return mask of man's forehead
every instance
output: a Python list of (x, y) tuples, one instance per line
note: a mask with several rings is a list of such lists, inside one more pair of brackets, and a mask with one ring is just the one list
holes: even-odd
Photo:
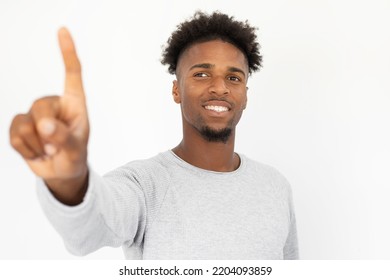
[(178, 67), (179, 69), (181, 64), (185, 64), (186, 68), (190, 68), (194, 65), (199, 64), (205, 64), (216, 65), (213, 62), (217, 60), (225, 62), (228, 64), (234, 63), (228, 67), (237, 67), (242, 68), (249, 71), (247, 58), (243, 52), (232, 43), (218, 39), (208, 41), (193, 43), (183, 51), (178, 60)]

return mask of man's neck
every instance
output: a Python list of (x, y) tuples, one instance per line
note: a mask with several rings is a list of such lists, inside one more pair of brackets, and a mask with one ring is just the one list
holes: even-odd
[(238, 155), (234, 153), (234, 144), (235, 134), (234, 130), (226, 143), (220, 142), (211, 142), (198, 135), (188, 135), (184, 134), (183, 139), (179, 145), (172, 149), (173, 152), (182, 159), (192, 165), (207, 170), (222, 172), (230, 172), (236, 170), (240, 164), (240, 159)]

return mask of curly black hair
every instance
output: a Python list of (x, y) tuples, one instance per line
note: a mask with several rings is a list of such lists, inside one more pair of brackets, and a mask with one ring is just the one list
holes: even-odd
[(257, 28), (250, 26), (247, 20), (244, 22), (236, 21), (233, 16), (229, 16), (218, 11), (214, 12), (210, 15), (197, 10), (192, 18), (179, 24), (168, 40), (167, 45), (163, 51), (161, 62), (164, 65), (168, 65), (168, 71), (171, 75), (176, 73), (177, 64), (180, 56), (185, 50), (195, 43), (205, 42), (218, 39), (228, 42), (234, 45), (243, 52), (247, 59), (250, 74), (260, 69), (262, 65), (262, 57), (259, 52), (260, 46), (256, 41), (257, 37), (256, 32)]

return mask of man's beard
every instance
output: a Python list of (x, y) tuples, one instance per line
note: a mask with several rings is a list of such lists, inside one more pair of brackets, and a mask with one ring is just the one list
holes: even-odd
[(204, 126), (200, 131), (201, 134), (204, 138), (205, 139), (210, 142), (221, 142), (225, 144), (226, 144), (228, 140), (232, 133), (232, 129), (228, 127), (222, 129), (216, 130), (211, 128), (207, 126)]

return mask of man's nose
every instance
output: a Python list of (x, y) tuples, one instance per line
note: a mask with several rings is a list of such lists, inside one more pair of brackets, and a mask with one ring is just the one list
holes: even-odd
[(209, 88), (209, 92), (215, 94), (220, 95), (224, 95), (229, 93), (230, 91), (226, 83), (226, 81), (224, 77), (214, 77), (211, 82), (211, 84)]

